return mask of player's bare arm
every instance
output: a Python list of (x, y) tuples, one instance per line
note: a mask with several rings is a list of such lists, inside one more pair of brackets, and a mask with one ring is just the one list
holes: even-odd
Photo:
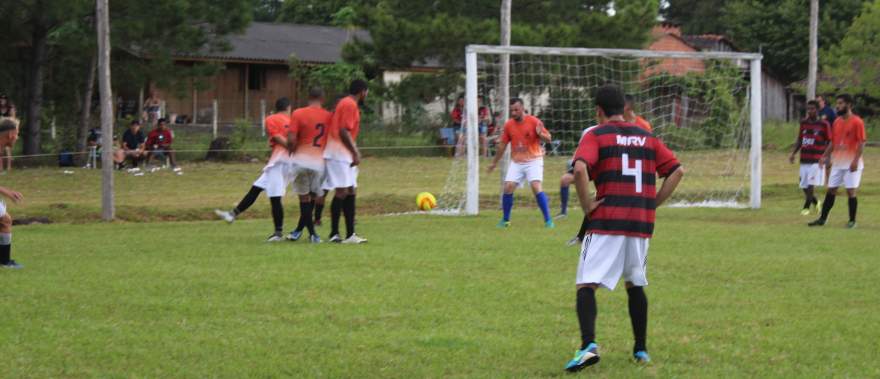
[(596, 200), (592, 199), (589, 188), (589, 179), (586, 163), (579, 160), (574, 163), (574, 174), (575, 178), (574, 181), (580, 204), (585, 215), (589, 215), (599, 207), (603, 200), (601, 199)]
[(833, 144), (834, 143), (829, 143), (819, 162), (822, 165), (826, 165), (829, 161), (834, 149)]
[(507, 147), (508, 143), (506, 142), (502, 142), (498, 145), (497, 150), (495, 156), (493, 159), (493, 161), (489, 164), (488, 168), (488, 172), (491, 173), (495, 169), (497, 165), (499, 160), (503, 157)]
[(295, 153), (296, 147), (298, 143), (297, 133), (289, 132), (287, 138), (287, 145), (286, 145), (288, 150), (291, 155)]
[(789, 162), (793, 164), (795, 160), (795, 156), (802, 146), (802, 140), (799, 131), (794, 145), (794, 148), (789, 157)]
[(865, 142), (861, 142), (858, 146), (855, 156), (850, 166), (850, 172), (854, 172), (858, 171), (859, 166), (859, 162), (861, 161), (865, 145)]
[(684, 173), (683, 167), (679, 166), (675, 171), (666, 177), (660, 189), (657, 193), (656, 198), (656, 206), (658, 207), (664, 203), (671, 195), (674, 191), (680, 182), (683, 177)]
[(361, 155), (351, 135), (347, 129), (341, 128), (340, 133), (340, 138), (344, 146), (348, 149), (352, 156), (352, 161), (351, 166), (353, 167), (359, 165)]
[(20, 202), (23, 198), (22, 194), (21, 193), (4, 187), (0, 187), (0, 194), (1, 194), (16, 203)]
[(551, 143), (551, 135), (549, 131), (545, 127), (543, 123), (544, 122), (539, 121), (537, 126), (536, 127), (536, 133), (544, 143)]

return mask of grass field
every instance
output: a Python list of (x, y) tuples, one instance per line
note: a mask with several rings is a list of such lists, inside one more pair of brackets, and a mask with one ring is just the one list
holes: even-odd
[[(27, 203), (10, 207), (14, 217), (48, 215), (60, 224), (16, 227), (13, 256), (27, 266), (21, 271), (0, 270), (0, 286), (5, 290), (0, 327), (0, 377), (395, 377), (559, 377), (579, 340), (573, 303), (577, 249), (563, 247), (580, 222), (575, 217), (560, 221), (556, 230), (543, 230), (537, 210), (520, 201), (509, 230), (495, 229), (498, 212), (487, 208), (479, 217), (383, 216), (378, 214), (410, 207), (417, 190), (440, 191), (450, 163), (440, 158), (385, 158), (365, 161), (360, 197), (370, 215), (359, 218), (358, 229), (371, 242), (358, 246), (261, 243), (271, 228), (267, 219), (241, 220), (230, 226), (214, 221), (150, 222), (206, 219), (214, 206), (231, 206), (249, 186), (260, 164), (187, 166), (185, 175), (120, 176), (117, 187), (122, 218), (144, 222), (90, 223), (98, 214), (98, 173), (81, 171), (66, 176), (53, 169), (18, 171), (4, 178), (4, 184), (24, 192)], [(765, 201), (762, 210), (661, 208), (650, 257), (648, 294), (650, 301), (649, 349), (655, 362), (645, 367), (630, 363), (631, 335), (624, 291), (600, 292), (598, 330), (603, 362), (578, 376), (603, 377), (879, 377), (880, 293), (873, 289), (880, 261), (874, 245), (880, 224), (878, 151), (869, 150), (861, 195), (859, 229), (845, 230), (846, 201), (838, 201), (828, 226), (820, 230), (808, 229), (798, 211), (802, 201), (794, 183), (796, 171), (780, 152), (765, 154)], [(265, 199), (250, 215), (266, 218)], [(483, 193), (490, 193), (498, 183), (483, 181)], [(556, 174), (548, 169), (548, 190)]]

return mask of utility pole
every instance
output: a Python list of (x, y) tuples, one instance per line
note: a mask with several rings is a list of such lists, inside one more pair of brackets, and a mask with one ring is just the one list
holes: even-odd
[[(499, 79), (502, 116), (502, 124), (506, 123), (509, 118), (510, 96), (509, 90), (510, 78), (510, 58), (509, 54), (502, 54), (500, 58), (501, 62), (501, 75)], [(502, 0), (500, 22), (500, 31), (501, 29), (500, 41), (502, 46), (510, 46), (511, 42), (511, 6), (512, 0)], [(504, 182), (509, 164), (511, 147), (509, 145), (501, 162), (500, 172), (501, 196), (503, 196)], [(502, 125), (502, 133), (503, 131), (503, 124)]]
[(819, 0), (811, 0), (810, 5), (810, 12), (809, 57), (807, 92), (806, 96), (808, 100), (814, 100), (816, 96), (817, 77), (818, 65), (817, 41), (818, 33), (818, 22)]
[(108, 0), (96, 0), (97, 29), (100, 102), (102, 138), (103, 151), (101, 155), (102, 165), (102, 218), (106, 221), (111, 221), (115, 218), (114, 189), (114, 168), (112, 156), (113, 140), (113, 126), (114, 122), (111, 87), (110, 55), (109, 18)]

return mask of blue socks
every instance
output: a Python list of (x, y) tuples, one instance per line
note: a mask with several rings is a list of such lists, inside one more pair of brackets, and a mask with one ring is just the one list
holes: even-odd
[(536, 196), (537, 203), (539, 206), (544, 217), (544, 221), (546, 222), (550, 220), (549, 201), (547, 196), (545, 192), (539, 192)]
[(569, 197), (569, 186), (562, 186), (564, 187), (560, 187), (560, 194), (561, 210), (561, 214), (567, 214), (567, 208)]
[(513, 206), (514, 200), (514, 194), (503, 194), (502, 200), (503, 216), (503, 221), (510, 221), (510, 214)]

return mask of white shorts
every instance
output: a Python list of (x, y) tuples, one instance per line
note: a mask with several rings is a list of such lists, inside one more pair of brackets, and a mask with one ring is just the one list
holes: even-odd
[(277, 163), (272, 166), (264, 168), (261, 176), (252, 184), (255, 186), (264, 189), (269, 197), (280, 197), (285, 195), (288, 179), (288, 168), (286, 163)]
[(521, 163), (511, 161), (506, 174), (505, 181), (517, 183), (529, 183), (535, 181), (543, 181), (543, 159), (539, 158), (534, 160)]
[(578, 270), (576, 284), (596, 283), (612, 291), (622, 275), (625, 281), (631, 282), (636, 286), (644, 286), (648, 284), (646, 276), (647, 257), (649, 244), (649, 238), (624, 236), (620, 235), (591, 234), (587, 236), (583, 241)]
[(328, 159), (325, 162), (325, 174), (322, 188), (325, 190), (329, 190), (339, 188), (357, 187), (358, 166), (352, 167), (350, 162)]
[(801, 189), (807, 188), (810, 186), (820, 186), (824, 185), (825, 173), (825, 167), (817, 163), (800, 165), (799, 180), (799, 185)]
[(835, 188), (839, 187), (843, 184), (848, 189), (854, 189), (859, 187), (863, 170), (862, 164), (860, 165), (858, 170), (854, 172), (851, 172), (848, 167), (832, 167), (828, 182), (828, 188)]
[(292, 182), (293, 192), (299, 195), (305, 195), (311, 193), (321, 196), (325, 193), (322, 188), (325, 172), (324, 170), (316, 170), (296, 165), (292, 165), (291, 173), (289, 178)]
[(2, 200), (0, 200), (0, 217), (1, 217), (7, 214), (6, 206), (5, 202)]

